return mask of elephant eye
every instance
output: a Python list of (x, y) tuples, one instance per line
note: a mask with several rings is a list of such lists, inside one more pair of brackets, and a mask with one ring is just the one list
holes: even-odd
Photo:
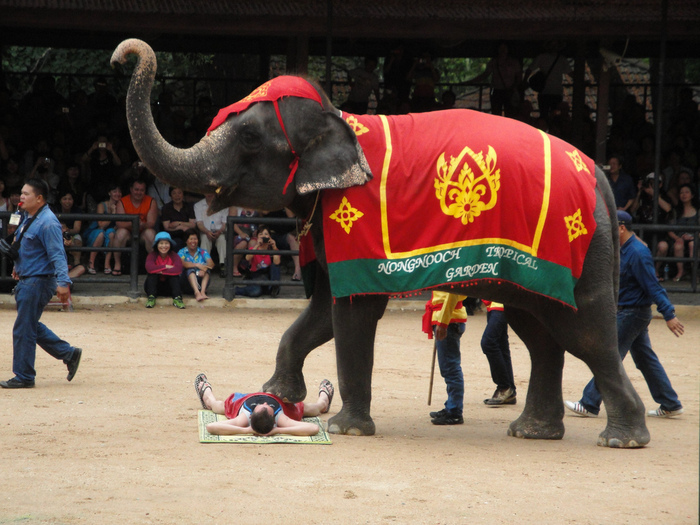
[(251, 128), (247, 127), (242, 129), (239, 135), (241, 143), (247, 148), (252, 150), (256, 150), (260, 148), (261, 144), (261, 135)]

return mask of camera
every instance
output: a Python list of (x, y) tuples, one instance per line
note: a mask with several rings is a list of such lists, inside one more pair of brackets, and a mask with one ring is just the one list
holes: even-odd
[(6, 239), (0, 239), (0, 253), (5, 256), (14, 261), (19, 258), (19, 243), (14, 241), (11, 245)]
[(264, 243), (269, 243), (270, 239), (270, 237), (261, 237), (261, 242)]
[(70, 111), (69, 107), (63, 107), (62, 110), (63, 113), (69, 113)]
[(106, 148), (106, 142), (100, 142), (99, 144), (98, 142), (98, 147), (104, 149)]
[(63, 233), (63, 238), (66, 240), (72, 240), (73, 236), (74, 235), (67, 231)]
[(51, 163), (51, 158), (47, 157), (44, 158), (44, 163), (49, 164)]

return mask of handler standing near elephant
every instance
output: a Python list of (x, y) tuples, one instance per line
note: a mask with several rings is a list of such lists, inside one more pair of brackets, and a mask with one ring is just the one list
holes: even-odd
[[(668, 418), (680, 415), (684, 410), (661, 363), (652, 348), (647, 328), (652, 318), (651, 303), (655, 303), (659, 311), (663, 316), (670, 331), (679, 337), (684, 333), (684, 327), (675, 315), (674, 306), (669, 300), (665, 289), (659, 284), (655, 274), (654, 264), (648, 247), (641, 242), (631, 230), (632, 216), (628, 213), (619, 209), (617, 213), (620, 236), (620, 283), (617, 318), (618, 336), (618, 349), (622, 360), (630, 352), (637, 368), (642, 372), (654, 400), (661, 405), (659, 409), (648, 411), (647, 416)], [(577, 415), (584, 417), (597, 417), (602, 400), (593, 378), (584, 389), (582, 398), (579, 402), (565, 401), (565, 407)]]
[(435, 335), (438, 360), (441, 375), (445, 380), (448, 398), (445, 403), (445, 408), (439, 411), (430, 413), (431, 421), (434, 425), (450, 425), (463, 424), (463, 408), (464, 386), (463, 374), (461, 364), (460, 339), (465, 330), (467, 315), (466, 310), (462, 303), (466, 296), (437, 291), (433, 291), (431, 299), (426, 305), (426, 309), (423, 319), (423, 331), (428, 334), (429, 340)]
[(45, 307), (56, 292), (62, 303), (68, 301), (70, 281), (60, 222), (46, 204), (49, 187), (42, 179), (28, 179), (22, 189), (21, 200), (24, 216), (18, 227), (14, 245), (19, 241), (18, 257), (14, 260), (13, 278), (19, 280), (15, 290), (17, 316), (13, 330), (13, 371), (16, 376), (6, 381), (0, 381), (0, 387), (11, 389), (34, 388), (36, 372), (34, 368), (37, 343), (54, 358), (63, 360), (68, 369), (67, 381), (72, 380), (79, 366), (82, 350), (61, 339), (39, 320)]

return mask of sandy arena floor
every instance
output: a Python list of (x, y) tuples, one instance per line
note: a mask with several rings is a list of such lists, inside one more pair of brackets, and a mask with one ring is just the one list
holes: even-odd
[[(37, 386), (34, 390), (0, 391), (0, 462), (5, 479), (0, 494), (0, 524), (117, 524), (262, 523), (321, 524), (325, 523), (412, 524), (516, 523), (521, 524), (681, 524), (698, 522), (699, 318), (685, 318), (686, 336), (676, 340), (660, 319), (652, 321), (651, 339), (685, 406), (686, 414), (675, 420), (648, 420), (652, 441), (644, 450), (613, 450), (595, 446), (605, 420), (567, 416), (564, 440), (549, 442), (514, 439), (506, 435), (507, 425), (521, 412), (528, 384), (530, 362), (526, 349), (511, 331), (514, 368), (520, 395), (517, 406), (488, 408), (481, 402), (493, 392), (486, 359), (478, 346), (486, 316), (480, 313), (470, 320), (462, 344), (466, 389), (464, 426), (446, 427), (431, 426), (427, 413), (442, 407), (445, 386), (437, 372), (431, 408), (427, 404), (432, 344), (420, 331), (420, 311), (389, 311), (381, 321), (376, 344), (372, 414), (378, 427), (375, 437), (334, 436), (332, 446), (198, 444), (196, 417), (199, 404), (192, 385), (196, 373), (206, 371), (217, 395), (256, 390), (271, 376), (279, 337), (299, 312), (292, 310), (192, 307), (180, 312), (164, 303), (149, 311), (140, 305), (96, 306), (69, 313), (48, 310), (43, 319), (55, 332), (84, 349), (81, 367), (72, 383), (65, 382), (66, 367), (40, 351), (37, 358)], [(312, 352), (305, 365), (306, 383), (314, 399), (317, 385), (325, 377), (337, 381), (333, 343)], [(563, 385), (565, 399), (577, 400), (591, 374), (583, 363), (567, 354)], [(11, 328), (16, 312), (0, 308), (1, 379), (11, 378)], [(625, 367), (648, 408), (656, 408), (640, 374), (628, 358)], [(334, 400), (331, 415), (342, 407), (339, 396)]]

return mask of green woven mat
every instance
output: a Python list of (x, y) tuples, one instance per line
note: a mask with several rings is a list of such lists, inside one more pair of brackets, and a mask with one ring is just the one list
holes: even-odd
[(329, 435), (325, 429), (322, 422), (319, 417), (304, 418), (303, 421), (314, 423), (318, 425), (320, 429), (319, 433), (313, 436), (306, 436), (280, 435), (271, 436), (239, 435), (214, 435), (207, 432), (206, 425), (211, 422), (222, 421), (227, 419), (225, 415), (217, 414), (209, 410), (198, 410), (199, 441), (202, 443), (242, 443), (265, 444), (277, 443), (300, 444), (317, 444), (326, 445), (332, 443)]

